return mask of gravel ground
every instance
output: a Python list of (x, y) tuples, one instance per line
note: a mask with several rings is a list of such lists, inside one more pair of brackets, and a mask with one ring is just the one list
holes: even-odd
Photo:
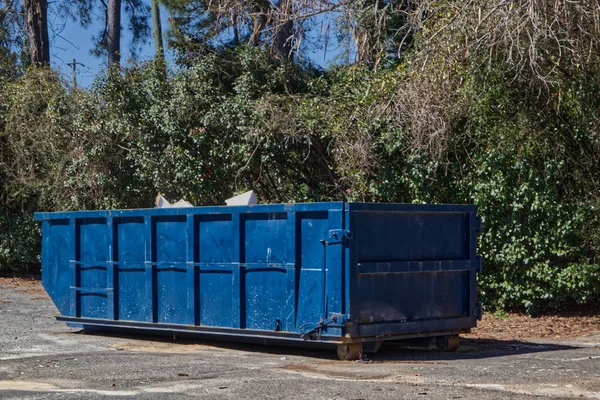
[(442, 353), (387, 344), (367, 362), (339, 362), (333, 351), (317, 351), (292, 348), (176, 340), (139, 336), (91, 335), (69, 328), (55, 320), (56, 310), (37, 282), (22, 283), (3, 280), (0, 286), (0, 399), (99, 399), (121, 397), (148, 399), (208, 398), (213, 399), (281, 399), (285, 398), (320, 399), (483, 399), (548, 397), (561, 398), (600, 398), (600, 333), (587, 330), (585, 336), (558, 341), (552, 338), (509, 340), (469, 335), (456, 353)]

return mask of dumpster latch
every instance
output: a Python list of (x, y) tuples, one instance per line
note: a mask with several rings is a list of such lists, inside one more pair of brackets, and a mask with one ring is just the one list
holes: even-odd
[(333, 230), (329, 230), (327, 239), (322, 240), (323, 243), (328, 244), (337, 244), (342, 243), (350, 239), (351, 237), (351, 231), (346, 229), (331, 229)]
[(324, 321), (320, 321), (318, 325), (308, 330), (301, 334), (301, 338), (307, 340), (305, 339), (310, 339), (310, 335), (314, 333), (320, 335), (320, 331), (324, 328), (329, 327), (344, 327), (348, 318), (347, 314), (332, 314), (331, 317)]

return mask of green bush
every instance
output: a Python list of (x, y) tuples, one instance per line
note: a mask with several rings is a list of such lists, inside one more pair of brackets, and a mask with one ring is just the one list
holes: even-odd
[(40, 229), (39, 224), (34, 221), (32, 214), (16, 215), (6, 212), (6, 210), (0, 210), (0, 272), (31, 273), (39, 272), (39, 265), (41, 256), (40, 235)]
[(339, 67), (325, 71), (274, 60), (261, 50), (238, 47), (209, 53), (164, 77), (162, 66), (149, 63), (120, 72), (112, 71), (100, 76), (90, 89), (69, 94), (64, 83), (49, 71), (30, 71), (15, 82), (2, 83), (0, 102), (0, 170), (2, 209), (0, 224), (0, 271), (28, 269), (39, 263), (39, 227), (31, 220), (34, 211), (151, 207), (158, 190), (170, 199), (183, 198), (197, 205), (220, 204), (234, 193), (253, 188), (263, 202), (318, 201), (338, 200), (425, 203), (476, 203), (484, 223), (478, 246), (485, 267), (479, 278), (480, 296), (487, 310), (522, 309), (532, 312), (590, 302), (600, 295), (597, 255), (600, 247), (600, 220), (597, 210), (600, 178), (597, 125), (598, 90), (594, 81), (580, 74), (560, 87), (560, 105), (557, 92), (545, 93), (546, 103), (540, 103), (520, 81), (509, 82), (501, 71), (488, 71), (484, 77), (455, 66), (454, 73), (463, 77), (455, 82), (409, 66), (408, 62), (377, 71), (356, 67)]

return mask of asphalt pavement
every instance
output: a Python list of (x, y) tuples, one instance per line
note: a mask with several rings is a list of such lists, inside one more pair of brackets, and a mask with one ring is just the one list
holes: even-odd
[(314, 350), (168, 338), (126, 335), (92, 334), (69, 328), (54, 318), (57, 312), (51, 301), (38, 289), (0, 287), (0, 399), (94, 399), (117, 398), (162, 399), (421, 399), (600, 398), (600, 333), (569, 342), (509, 341), (465, 339), (456, 354), (395, 345), (385, 345), (367, 360), (352, 362), (338, 361), (333, 350)]

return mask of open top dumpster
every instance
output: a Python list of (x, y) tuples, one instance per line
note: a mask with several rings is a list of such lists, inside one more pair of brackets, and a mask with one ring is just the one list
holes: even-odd
[(61, 315), (57, 319), (87, 330), (112, 330), (184, 335), (256, 342), (319, 346), (336, 346), (341, 359), (355, 359), (364, 351), (376, 351), (383, 341), (422, 337), (446, 338), (451, 349), (458, 346), (457, 335), (475, 326), (481, 312), (476, 297), (476, 274), (481, 268), (481, 260), (476, 254), (476, 235), (481, 225), (475, 206), (386, 204), (329, 202), (320, 203), (36, 213), (36, 219), (42, 221), (42, 282)]

